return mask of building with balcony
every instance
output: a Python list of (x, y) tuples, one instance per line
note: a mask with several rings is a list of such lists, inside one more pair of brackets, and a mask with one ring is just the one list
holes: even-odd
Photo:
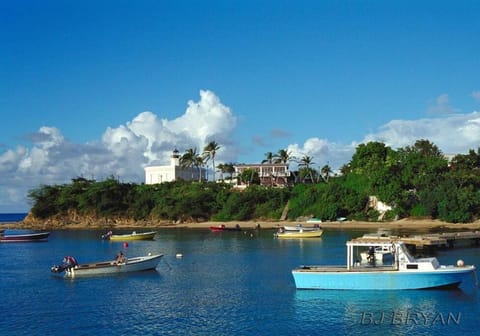
[(288, 185), (292, 180), (292, 175), (288, 168), (288, 164), (276, 163), (266, 163), (264, 164), (243, 164), (234, 166), (235, 171), (232, 177), (233, 179), (237, 179), (237, 185), (245, 185), (240, 179), (241, 174), (246, 170), (251, 169), (258, 173), (260, 180), (260, 184), (264, 186), (271, 186), (282, 187)]

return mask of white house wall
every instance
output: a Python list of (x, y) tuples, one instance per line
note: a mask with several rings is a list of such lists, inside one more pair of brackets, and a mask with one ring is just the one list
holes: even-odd
[[(145, 167), (145, 184), (155, 184), (174, 181), (180, 179), (188, 181), (192, 180), (197, 181), (199, 180), (199, 172), (198, 168), (193, 168), (183, 169), (178, 166), (151, 166), (149, 167)], [(202, 168), (202, 179), (206, 179), (206, 170)]]

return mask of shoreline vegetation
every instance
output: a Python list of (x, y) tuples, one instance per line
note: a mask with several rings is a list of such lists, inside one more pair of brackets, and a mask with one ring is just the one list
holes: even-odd
[[(290, 178), (280, 183), (274, 175), (261, 179), (256, 169), (247, 169), (234, 180), (230, 174), (230, 183), (223, 179), (213, 181), (201, 180), (179, 180), (154, 184), (124, 183), (112, 175), (103, 181), (90, 180), (83, 177), (74, 178), (70, 183), (59, 185), (42, 185), (29, 191), (28, 197), (32, 205), (29, 215), (18, 227), (46, 229), (104, 229), (111, 230), (133, 228), (207, 228), (218, 224), (239, 225), (244, 228), (277, 228), (288, 223), (309, 225), (305, 221), (309, 218), (321, 218), (323, 228), (356, 229), (372, 228), (445, 229), (480, 229), (480, 149), (448, 159), (434, 144), (426, 140), (418, 140), (414, 145), (394, 150), (379, 141), (359, 145), (350, 162), (341, 168), (339, 174), (331, 175), (328, 165), (319, 172), (308, 166), (312, 164), (309, 156), (303, 158), (298, 171), (292, 172)], [(280, 160), (286, 164), (294, 158)], [(234, 188), (238, 183), (246, 188)], [(187, 160), (191, 168), (194, 161)], [(344, 217), (347, 221), (335, 222)]]
[[(75, 230), (90, 229), (94, 230), (107, 229), (112, 230), (141, 229), (175, 229), (179, 228), (192, 229), (207, 229), (211, 226), (216, 226), (224, 224), (228, 227), (232, 227), (238, 224), (243, 229), (277, 229), (285, 225), (294, 225), (301, 224), (306, 227), (313, 226), (313, 224), (302, 221), (293, 221), (289, 220), (275, 221), (258, 220), (221, 222), (215, 221), (174, 223), (170, 221), (141, 221), (119, 220), (100, 221), (81, 220), (72, 222), (64, 221), (52, 221), (48, 220), (44, 221), (32, 220), (27, 216), (26, 220), (19, 222), (10, 222), (2, 223), (1, 227), (5, 229), (53, 230)], [(347, 229), (351, 230), (358, 229), (390, 229), (429, 230), (476, 230), (480, 230), (480, 220), (470, 223), (450, 223), (435, 219), (415, 218), (409, 218), (400, 220), (377, 222), (355, 221), (327, 221), (318, 224), (325, 229)]]

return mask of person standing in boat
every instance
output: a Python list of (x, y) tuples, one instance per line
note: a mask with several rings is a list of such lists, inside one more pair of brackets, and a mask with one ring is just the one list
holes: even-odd
[(375, 264), (375, 248), (372, 246), (371, 245), (368, 249), (368, 254), (367, 259), (371, 264)]

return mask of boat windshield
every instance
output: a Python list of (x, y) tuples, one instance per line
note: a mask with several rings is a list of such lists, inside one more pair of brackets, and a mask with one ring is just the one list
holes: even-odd
[(404, 244), (400, 244), (399, 246), (400, 252), (404, 254), (408, 261), (409, 262), (415, 262), (415, 260), (413, 256), (408, 252), (408, 250)]

